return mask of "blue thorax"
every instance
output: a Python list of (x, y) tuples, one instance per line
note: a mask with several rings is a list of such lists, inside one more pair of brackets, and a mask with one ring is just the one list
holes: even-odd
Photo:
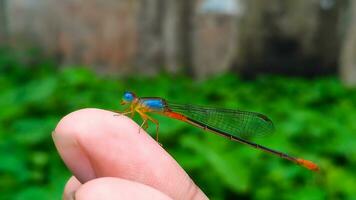
[(142, 104), (153, 110), (162, 110), (164, 107), (164, 103), (162, 99), (142, 99)]

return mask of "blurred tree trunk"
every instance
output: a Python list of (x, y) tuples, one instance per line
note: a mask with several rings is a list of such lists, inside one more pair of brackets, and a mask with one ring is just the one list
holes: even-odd
[(184, 72), (185, 72), (191, 75), (193, 74), (192, 66), (193, 66), (193, 30), (194, 10), (196, 3), (197, 0), (182, 0), (182, 6), (180, 11), (181, 15), (181, 22), (179, 26), (181, 30), (180, 29), (181, 33), (179, 38), (179, 42), (181, 46), (181, 53), (180, 55), (181, 63), (184, 68)]
[(192, 21), (192, 9), (194, 6), (194, 0), (182, 0), (178, 1), (174, 0), (166, 0), (165, 4), (163, 20), (163, 41), (164, 63), (164, 67), (168, 72), (175, 73), (185, 71), (190, 68), (191, 64), (191, 51)]
[(340, 64), (340, 72), (341, 78), (346, 86), (352, 87), (356, 87), (356, 1), (351, 1), (352, 6), (350, 7), (349, 12), (351, 16), (349, 21), (348, 28), (345, 39), (343, 43), (342, 54), (341, 53)]
[(179, 40), (179, 36), (181, 32), (179, 25), (180, 15), (180, 9), (182, 1), (170, 0), (165, 0), (164, 5), (162, 12), (164, 12), (162, 26), (163, 30), (162, 31), (162, 41), (164, 57), (164, 67), (169, 71), (174, 73), (178, 71), (178, 66), (180, 65), (179, 54), (180, 49), (181, 51)]
[(191, 20), (191, 14), (194, 1), (190, 0), (182, 0), (178, 1), (174, 0), (157, 0), (149, 1), (141, 0), (139, 9), (138, 26), (139, 31), (138, 40), (137, 67), (141, 73), (148, 75), (153, 75), (163, 69), (169, 72), (174, 73), (186, 70), (182, 67), (190, 67), (190, 56)]
[(7, 0), (0, 0), (0, 44), (2, 44), (5, 40), (6, 42), (7, 36), (7, 31), (9, 30), (7, 30), (6, 7), (6, 3), (5, 1)]
[(154, 0), (148, 1), (144, 0), (140, 0), (139, 7), (139, 15), (137, 24), (138, 26), (138, 40), (137, 65), (136, 65), (140, 73), (147, 75), (153, 75), (157, 73), (163, 64), (163, 51), (162, 30), (161, 26), (163, 18), (162, 14), (164, 9), (165, 0)]
[(194, 19), (194, 29), (192, 43), (192, 51), (193, 71), (194, 75), (201, 79), (208, 77), (208, 76), (228, 71), (232, 66), (237, 54), (237, 39), (238, 37), (237, 32), (239, 25), (238, 21), (241, 14), (241, 4), (239, 0), (227, 0), (221, 1), (221, 6), (216, 6), (217, 1), (203, 0), (199, 0), (195, 6)]

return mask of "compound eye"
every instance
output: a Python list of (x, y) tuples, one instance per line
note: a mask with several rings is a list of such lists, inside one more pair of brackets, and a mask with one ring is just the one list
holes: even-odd
[(134, 98), (134, 94), (130, 92), (125, 92), (124, 95), (123, 100), (130, 102), (133, 101)]

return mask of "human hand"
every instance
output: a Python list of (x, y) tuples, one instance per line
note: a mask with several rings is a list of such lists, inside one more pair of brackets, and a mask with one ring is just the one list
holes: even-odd
[(138, 132), (139, 126), (129, 118), (123, 115), (115, 116), (113, 112), (96, 109), (84, 109), (72, 113), (64, 117), (58, 124), (53, 134), (53, 140), (61, 157), (73, 175), (68, 181), (64, 190), (63, 199), (89, 200), (94, 199), (195, 199), (208, 199), (205, 195), (194, 183), (186, 173), (172, 157), (153, 139), (144, 131)]

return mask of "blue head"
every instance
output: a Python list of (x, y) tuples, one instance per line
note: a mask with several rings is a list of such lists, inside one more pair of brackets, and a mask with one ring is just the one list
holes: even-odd
[(130, 103), (135, 100), (136, 96), (133, 92), (125, 92), (122, 98), (122, 100), (121, 104), (125, 104)]

